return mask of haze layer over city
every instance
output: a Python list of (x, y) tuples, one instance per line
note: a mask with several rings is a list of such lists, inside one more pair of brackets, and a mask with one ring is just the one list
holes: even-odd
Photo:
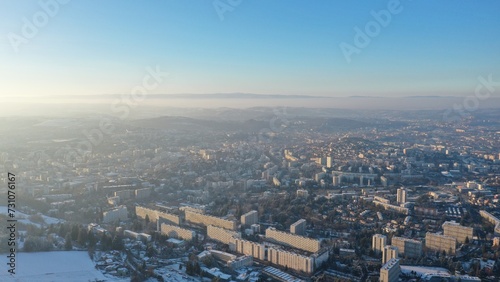
[(0, 2), (0, 195), (0, 281), (271, 281), (500, 281), (500, 36), (500, 4), (496, 1), (270, 1), (221, 0), (205, 1), (87, 1), (38, 0)]

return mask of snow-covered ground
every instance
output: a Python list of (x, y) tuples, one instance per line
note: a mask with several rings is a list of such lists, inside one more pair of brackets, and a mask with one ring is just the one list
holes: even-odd
[[(162, 275), (162, 277), (166, 280), (164, 281), (183, 282), (197, 282), (202, 281), (200, 277), (195, 277), (189, 276), (185, 273), (185, 269), (183, 266), (183, 270), (179, 270), (179, 263), (174, 263), (174, 264), (159, 268), (154, 271), (158, 274)], [(207, 280), (210, 281), (210, 279)]]
[(90, 259), (86, 251), (58, 251), (56, 252), (17, 253), (16, 260), (16, 274), (12, 277), (7, 271), (6, 259), (5, 254), (1, 254), (2, 259), (0, 277), (0, 281), (31, 282), (68, 281), (85, 282), (99, 280), (118, 282), (130, 281), (130, 278), (124, 278), (122, 279), (109, 276), (106, 276), (94, 267), (94, 263)]
[[(29, 215), (21, 212), (17, 210), (15, 210), (15, 218), (13, 218), (18, 220), (16, 221), (26, 224), (30, 224), (34, 225), (38, 227), (41, 227), (39, 223), (36, 223), (29, 220)], [(51, 217), (45, 215), (41, 215), (42, 218), (47, 225), (54, 224), (56, 224), (60, 222), (64, 222), (64, 220)], [(0, 206), (0, 214), (7, 216), (8, 210), (7, 206)]]
[(447, 269), (439, 267), (416, 266), (415, 266), (402, 266), (404, 265), (400, 266), (401, 270), (402, 273), (410, 275), (413, 270), (416, 274), (418, 276), (427, 275), (425, 274), (432, 275), (451, 275), (449, 271)]

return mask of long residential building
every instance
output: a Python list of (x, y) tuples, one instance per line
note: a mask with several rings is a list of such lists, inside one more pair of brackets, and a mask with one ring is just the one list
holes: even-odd
[(399, 254), (403, 255), (409, 258), (416, 258), (420, 257), (422, 253), (423, 245), (421, 241), (407, 238), (399, 237), (395, 236), (397, 237), (393, 237), (391, 241), (391, 245), (397, 247), (399, 252)]
[(426, 240), (425, 244), (426, 246), (429, 250), (438, 251), (444, 251), (449, 255), (455, 254), (456, 248), (456, 239), (452, 237), (428, 232), (426, 234)]
[(296, 253), (290, 252), (275, 248), (271, 247), (268, 250), (268, 259), (271, 263), (292, 269), (297, 271), (301, 271), (307, 273), (312, 273), (314, 269), (314, 258), (301, 255)]
[(320, 250), (320, 241), (306, 237), (293, 234), (285, 232), (279, 231), (272, 227), (266, 228), (266, 238), (276, 242), (277, 243), (289, 246), (298, 249), (304, 250), (310, 252), (316, 252)]
[(238, 238), (242, 237), (239, 233), (222, 228), (211, 225), (207, 225), (207, 237), (213, 240), (226, 244), (230, 244), (230, 241), (231, 243), (233, 237)]
[(122, 190), (120, 191), (116, 191), (114, 192), (114, 196), (116, 196), (120, 197), (121, 200), (130, 199), (134, 193), (134, 191), (132, 190)]
[(213, 216), (209, 215), (202, 214), (189, 210), (185, 210), (185, 218), (188, 222), (205, 226), (211, 225), (224, 228), (230, 230), (235, 230), (237, 229), (237, 225), (236, 221), (232, 220), (228, 220)]
[(494, 230), (495, 235), (500, 235), (500, 219), (499, 219), (490, 213), (484, 210), (480, 210), (480, 215), (491, 223), (495, 225)]
[(389, 204), (377, 201), (374, 200), (373, 203), (377, 206), (383, 206), (386, 210), (390, 210), (407, 215), (409, 214), (409, 209), (407, 208)]
[(264, 260), (266, 259), (265, 254), (265, 246), (262, 244), (245, 240), (239, 238), (233, 237), (230, 242), (229, 245), (230, 250), (246, 255), (248, 255), (260, 260)]
[(196, 236), (196, 233), (193, 231), (175, 226), (163, 223), (160, 230), (162, 235), (166, 235), (173, 238), (177, 238), (190, 241), (191, 240)]
[(157, 210), (155, 210), (140, 206), (136, 206), (135, 210), (136, 214), (139, 218), (145, 219), (147, 214), (150, 221), (151, 222), (157, 222), (160, 218), (162, 223), (164, 223), (180, 225), (181, 221), (180, 217), (177, 215), (172, 214), (164, 212)]
[(444, 231), (444, 235), (453, 237), (460, 243), (464, 243), (466, 240), (466, 238), (472, 239), (473, 233), (473, 228), (464, 226), (461, 226), (460, 224), (453, 221), (446, 221), (442, 226)]
[(179, 210), (184, 212), (188, 210), (191, 211), (196, 212), (201, 214), (205, 214), (205, 206), (201, 205), (189, 206), (191, 205), (185, 205), (180, 207), (179, 206)]

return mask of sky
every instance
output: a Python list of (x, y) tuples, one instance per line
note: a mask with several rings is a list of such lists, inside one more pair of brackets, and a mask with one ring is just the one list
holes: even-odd
[(147, 90), (148, 94), (211, 93), (246, 93), (333, 96), (388, 96), (444, 95), (463, 96), (470, 95), (478, 84), (478, 77), (492, 75), (494, 81), (500, 81), (500, 0), (471, 1), (453, 0), (432, 1), (412, 0), (367, 1), (226, 0), (194, 1), (180, 0), (148, 1), (46, 0), (26, 1), (0, 1), (0, 99), (6, 100), (13, 97), (57, 95), (93, 95), (129, 93), (149, 76), (147, 68), (169, 73)]

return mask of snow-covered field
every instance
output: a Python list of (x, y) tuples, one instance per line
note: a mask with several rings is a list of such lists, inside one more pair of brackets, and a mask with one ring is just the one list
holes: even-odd
[(2, 259), (0, 277), (0, 281), (31, 282), (67, 281), (84, 282), (100, 280), (118, 282), (130, 281), (130, 277), (121, 279), (113, 277), (106, 276), (94, 267), (94, 263), (90, 259), (86, 251), (58, 251), (56, 252), (17, 253), (16, 260), (16, 275), (12, 276), (7, 272), (7, 259), (4, 254), (1, 255)]
[[(38, 223), (33, 222), (29, 220), (29, 215), (16, 210), (15, 213), (15, 219), (19, 222), (26, 224), (30, 224), (34, 225), (38, 227), (42, 226)], [(51, 217), (45, 215), (41, 215), (42, 218), (47, 225), (52, 224), (56, 224), (62, 222), (64, 222), (64, 220)], [(7, 216), (8, 210), (7, 206), (0, 206), (0, 214)]]
[[(183, 270), (179, 270), (179, 263), (174, 263), (174, 264), (160, 268), (154, 271), (158, 274), (162, 275), (165, 281), (180, 282), (197, 282), (202, 281), (201, 278), (197, 277), (192, 277), (185, 274), (185, 270), (183, 267)], [(211, 279), (207, 279), (203, 281), (211, 281)]]
[(402, 266), (404, 265), (400, 266), (402, 273), (409, 275), (411, 275), (411, 272), (414, 271), (418, 277), (426, 274), (433, 275), (433, 274), (438, 275), (450, 275), (450, 273), (447, 269), (439, 267), (435, 267), (417, 266)]

